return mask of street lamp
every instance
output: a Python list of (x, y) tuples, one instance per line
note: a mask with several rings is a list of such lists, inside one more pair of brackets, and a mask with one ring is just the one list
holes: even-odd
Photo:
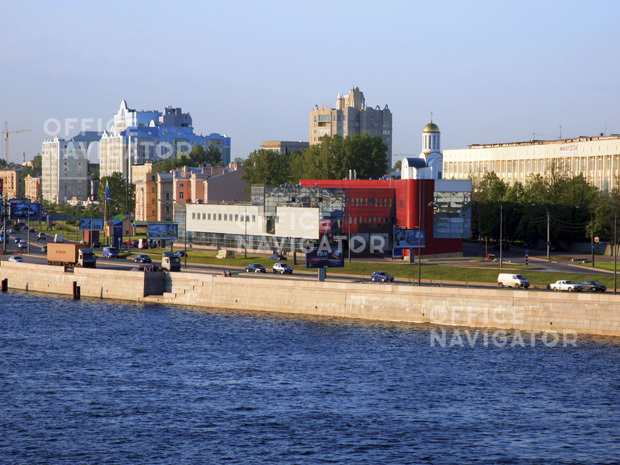
[(614, 253), (614, 296), (617, 292), (617, 213), (618, 212), (614, 211), (614, 243), (613, 247)]
[(499, 240), (499, 244), (500, 264), (500, 268), (504, 267), (503, 266), (503, 245), (502, 241), (503, 231), (503, 205), (504, 204), (500, 203), (500, 223)]

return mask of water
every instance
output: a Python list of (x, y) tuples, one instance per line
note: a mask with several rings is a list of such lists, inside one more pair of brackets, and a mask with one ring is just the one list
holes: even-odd
[(492, 344), (445, 348), (430, 345), (431, 326), (397, 325), (184, 308), (58, 298), (24, 293), (0, 294), (0, 463), (5, 464), (369, 464), (465, 464), (470, 463), (535, 464), (617, 463), (620, 458), (620, 338), (580, 338), (575, 347), (547, 347), (538, 340), (534, 347), (497, 347)]

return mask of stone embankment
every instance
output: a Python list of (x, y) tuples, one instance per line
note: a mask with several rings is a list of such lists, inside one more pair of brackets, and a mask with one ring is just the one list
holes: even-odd
[(578, 333), (620, 336), (620, 297), (612, 294), (560, 293), (521, 290), (457, 288), (403, 285), (323, 282), (301, 280), (237, 277), (227, 277), (196, 273), (142, 272), (77, 268), (73, 271), (66, 271), (61, 267), (20, 263), (1, 262), (0, 279), (8, 279), (8, 289), (14, 289), (72, 295), (75, 286), (79, 287), (81, 296), (88, 297), (183, 305), (225, 309), (258, 311), (431, 324), (540, 331), (574, 331)]

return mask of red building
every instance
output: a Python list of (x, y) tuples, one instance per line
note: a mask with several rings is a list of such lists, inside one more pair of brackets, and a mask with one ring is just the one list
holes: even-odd
[[(452, 192), (471, 195), (471, 186), (468, 193), (462, 181), (404, 179), (400, 180), (300, 180), (301, 187), (340, 188), (345, 190), (345, 215), (341, 230), (345, 234), (367, 233), (388, 235), (393, 248), (394, 233), (399, 230), (425, 230), (425, 246), (422, 250), (422, 255), (459, 254), (463, 252), (463, 237), (469, 235), (469, 205), (467, 201), (459, 201), (460, 208), (449, 205)], [(458, 228), (446, 226), (452, 224), (464, 225)], [(436, 184), (440, 190), (436, 190)]]

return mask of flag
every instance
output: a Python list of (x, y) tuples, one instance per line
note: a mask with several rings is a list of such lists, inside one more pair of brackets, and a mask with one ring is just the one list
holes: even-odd
[(110, 190), (108, 181), (106, 181), (106, 200), (109, 201), (111, 200), (110, 195)]

